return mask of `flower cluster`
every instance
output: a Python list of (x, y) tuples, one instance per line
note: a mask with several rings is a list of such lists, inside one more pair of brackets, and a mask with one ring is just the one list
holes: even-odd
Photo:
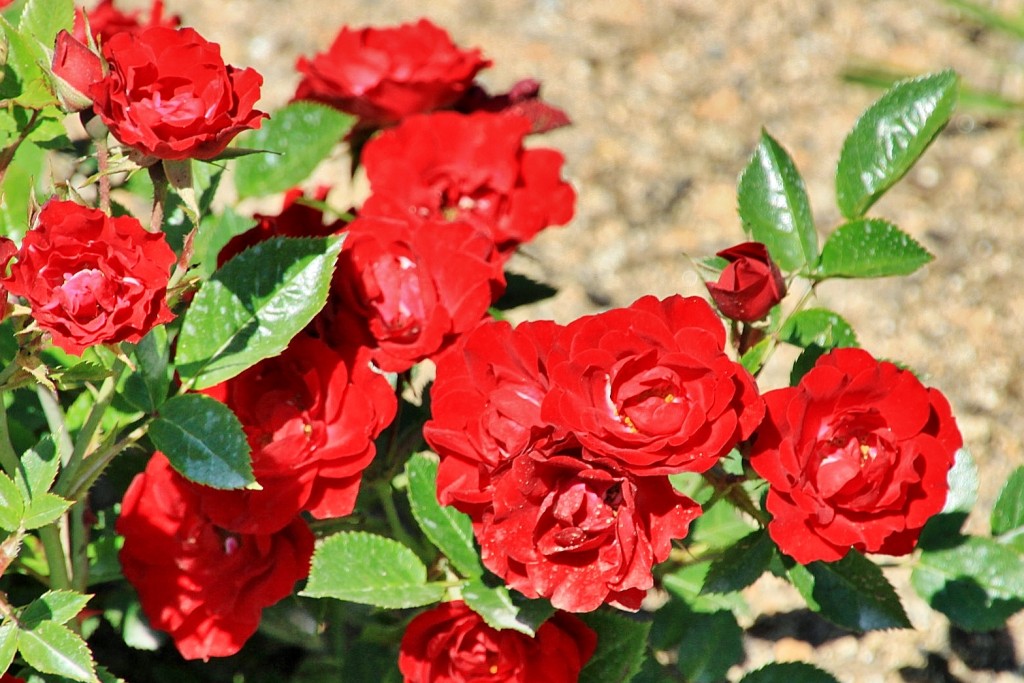
[[(403, 97), (404, 104), (386, 116), (394, 127), (366, 143), (362, 156), (372, 193), (353, 221), (327, 220), (322, 212), (305, 204), (302, 191), (291, 191), (279, 216), (261, 216), (255, 228), (234, 238), (219, 254), (221, 264), (253, 245), (274, 236), (307, 237), (341, 234), (345, 237), (326, 309), (278, 355), (205, 392), (228, 406), (238, 416), (249, 442), (258, 490), (218, 490), (175, 478), (168, 470), (180, 514), (174, 522), (182, 528), (200, 525), (233, 540), (293, 534), (305, 514), (321, 519), (347, 516), (354, 508), (363, 472), (376, 455), (375, 441), (396, 415), (395, 389), (384, 373), (402, 373), (425, 359), (437, 359), (462, 336), (479, 325), (505, 286), (503, 265), (514, 249), (544, 228), (570, 220), (576, 193), (560, 176), (563, 158), (551, 149), (525, 149), (522, 143), (532, 124), (525, 116), (511, 112), (430, 112), (453, 102), (459, 95), (428, 93), (438, 85), (425, 76), (415, 97)], [(216, 154), (241, 128), (257, 124), (260, 114), (253, 109), (259, 76), (210, 63), (218, 54), (193, 32), (160, 27), (112, 36), (105, 50), (111, 72), (91, 87), (94, 108), (117, 138), (144, 155), (166, 159), (203, 158)], [(235, 624), (227, 615), (199, 609), (185, 619), (151, 615), (159, 600), (190, 602), (177, 580), (201, 586), (193, 564), (179, 562), (161, 572), (152, 569), (188, 551), (185, 531), (175, 531), (166, 542), (185, 545), (156, 559), (140, 551), (139, 530), (164, 514), (141, 503), (124, 508), (121, 528), (127, 539), (122, 558), (154, 624), (169, 631), (185, 657), (219, 656), (235, 651), (252, 632), (251, 619)], [(136, 96), (117, 79), (143, 82), (131, 70), (144, 59), (154, 63), (155, 80)], [(349, 52), (331, 68), (358, 71), (376, 47), (371, 39), (363, 51)], [(161, 68), (180, 75), (173, 97), (161, 87)], [(375, 90), (376, 108), (394, 94), (390, 86)], [(417, 28), (426, 41), (441, 31), (423, 21)], [(249, 604), (267, 606), (281, 596), (263, 593)], [(146, 488), (156, 475), (146, 472), (133, 487)], [(210, 114), (199, 119), (188, 118), (194, 104)], [(476, 71), (471, 58), (466, 62), (468, 85)], [(432, 60), (433, 49), (406, 57)], [(300, 70), (327, 63), (300, 61)], [(299, 94), (311, 92), (308, 73)], [(187, 53), (194, 59), (171, 60), (168, 56)], [(338, 40), (347, 41), (352, 32), (344, 28)], [(323, 200), (329, 188), (320, 188), (314, 196)], [(196, 100), (181, 82), (192, 82)], [(201, 99), (217, 92), (217, 102)], [(170, 107), (184, 117), (167, 116)], [(346, 99), (327, 99), (340, 107)], [(409, 45), (407, 36), (394, 44)]]
[(757, 427), (765, 411), (750, 374), (724, 354), (725, 330), (704, 299), (675, 296), (661, 301), (646, 296), (627, 308), (585, 317), (563, 327), (552, 323), (488, 324), (476, 329), (439, 362), (432, 394), (433, 419), (424, 427), (427, 440), (441, 456), (437, 487), (440, 499), (471, 515), (485, 565), (512, 587), (530, 597), (546, 596), (559, 609), (580, 612), (608, 603), (635, 610), (653, 583), (652, 566), (668, 557), (672, 539), (684, 537), (700, 506), (673, 489), (667, 474), (705, 471)]

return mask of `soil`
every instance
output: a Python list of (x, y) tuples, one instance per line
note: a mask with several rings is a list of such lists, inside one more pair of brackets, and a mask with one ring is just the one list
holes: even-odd
[[(228, 63), (254, 66), (266, 77), (264, 109), (285, 103), (296, 86), (295, 57), (326, 49), (340, 26), (388, 25), (425, 16), (449, 30), (459, 45), (481, 47), (495, 64), (482, 78), (492, 90), (504, 90), (521, 77), (540, 79), (546, 99), (566, 109), (575, 123), (533, 143), (562, 149), (579, 196), (576, 217), (568, 227), (548, 230), (513, 261), (513, 268), (559, 287), (558, 296), (519, 314), (522, 318), (550, 317), (563, 322), (607, 307), (627, 305), (642, 294), (704, 293), (690, 260), (744, 240), (735, 207), (735, 183), (765, 127), (791, 154), (805, 178), (817, 222), (824, 235), (839, 224), (832, 177), (844, 135), (880, 91), (843, 81), (843, 69), (870, 63), (912, 75), (954, 67), (969, 87), (1024, 101), (1024, 42), (982, 27), (952, 9), (952, 1), (704, 0), (351, 0), (167, 0), (168, 7), (222, 46)], [(909, 278), (831, 282), (819, 288), (819, 304), (836, 310), (854, 325), (863, 346), (878, 356), (903, 361), (950, 398), (966, 441), (981, 467), (981, 499), (971, 529), (982, 532), (999, 486), (1012, 469), (1023, 464), (1024, 298), (1017, 282), (1024, 257), (1024, 153), (1021, 112), (1002, 113), (964, 107), (912, 172), (871, 211), (898, 224), (936, 255), (934, 262)], [(847, 682), (950, 681), (1024, 681), (1024, 614), (1012, 619), (1007, 631), (965, 635), (913, 597), (904, 566), (888, 570), (903, 595), (916, 630), (855, 635), (836, 630), (805, 610), (792, 588), (765, 577), (748, 592), (756, 613), (764, 614), (747, 641), (747, 660), (730, 672), (731, 680), (769, 660), (810, 659)], [(989, 0), (981, 4), (1007, 12), (1021, 12), (1019, 1)], [(781, 385), (786, 377), (767, 374), (764, 389)]]

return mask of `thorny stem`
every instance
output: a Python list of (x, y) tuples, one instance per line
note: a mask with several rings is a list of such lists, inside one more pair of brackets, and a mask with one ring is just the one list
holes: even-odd
[(116, 385), (127, 366), (123, 359), (119, 358), (114, 363), (111, 375), (106, 378), (100, 388), (94, 403), (85, 422), (74, 443), (72, 452), (67, 464), (61, 474), (59, 486), (73, 477), (80, 466), (93, 440), (105, 412), (114, 396)]
[(728, 501), (734, 506), (758, 521), (758, 523), (766, 527), (771, 518), (752, 501), (742, 486), (745, 478), (727, 474), (718, 467), (714, 467), (703, 474), (704, 479), (715, 488), (716, 494)]
[[(42, 527), (38, 530), (39, 536), (43, 546), (50, 575), (50, 588), (54, 590), (71, 589), (70, 570), (68, 559), (62, 539), (62, 534), (57, 522)], [(62, 517), (61, 523), (67, 518)]]
[(148, 430), (149, 422), (145, 422), (122, 439), (110, 445), (99, 449), (83, 460), (82, 464), (67, 485), (63, 487), (59, 486), (55, 492), (71, 500), (77, 501), (84, 497), (95, 481), (103, 472), (112, 460), (125, 449), (142, 438)]
[(3, 469), (12, 479), (16, 477), (20, 462), (16, 452), (11, 441), (10, 436), (6, 407), (4, 403), (2, 394), (0, 394), (0, 465)]
[(154, 192), (154, 196), (151, 216), (149, 228), (149, 232), (161, 232), (164, 215), (164, 208), (166, 203), (168, 192), (168, 181), (162, 163), (159, 162), (149, 167), (149, 173), (153, 184)]
[(771, 343), (762, 360), (757, 372), (752, 373), (756, 378), (767, 364), (779, 344), (780, 340), (779, 332), (794, 315), (803, 310), (807, 303), (815, 293), (815, 289), (817, 285), (817, 281), (812, 281), (793, 309), (779, 326), (778, 330), (773, 331), (770, 336)]
[(111, 208), (110, 191), (111, 193), (111, 184), (109, 174), (109, 149), (105, 137), (95, 139), (97, 153), (99, 190), (99, 207), (105, 214), (110, 214)]
[(55, 440), (62, 466), (67, 467), (70, 461), (74, 448), (70, 435), (67, 428), (63, 411), (59, 403), (56, 393), (53, 389), (37, 383), (36, 391), (50, 431)]

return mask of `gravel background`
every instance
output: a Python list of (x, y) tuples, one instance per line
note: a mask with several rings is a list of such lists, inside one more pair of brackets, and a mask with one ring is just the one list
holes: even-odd
[[(287, 102), (297, 82), (294, 59), (326, 48), (341, 25), (387, 25), (426, 16), (450, 31), (458, 45), (482, 47), (495, 64), (482, 78), (494, 90), (527, 76), (543, 81), (545, 98), (565, 108), (576, 123), (536, 142), (561, 149), (580, 198), (572, 225), (544, 233), (514, 265), (559, 287), (559, 296), (527, 313), (564, 322), (608, 306), (626, 305), (642, 294), (700, 293), (704, 290), (686, 255), (706, 256), (743, 238), (735, 210), (735, 183), (764, 127), (789, 151), (804, 174), (818, 226), (826, 233), (839, 223), (831, 179), (842, 140), (858, 116), (880, 93), (841, 81), (843, 68), (869, 62), (914, 74), (953, 66), (969, 85), (1024, 101), (1024, 44), (979, 27), (938, 0), (905, 1), (749, 0), (344, 0), (167, 0), (168, 7), (222, 46), (230, 64), (255, 66), (266, 78), (264, 109)], [(1024, 157), (1019, 116), (963, 109), (913, 172), (871, 211), (900, 225), (936, 255), (935, 262), (908, 279), (828, 283), (820, 288), (820, 302), (850, 319), (868, 351), (908, 363), (950, 398), (966, 441), (982, 467), (982, 511), (986, 513), (1007, 473), (1024, 462), (1021, 446), (1024, 336), (1024, 300), (1018, 286), (1024, 250)], [(773, 659), (812, 659), (845, 681), (1023, 681), (1024, 619), (1019, 613), (1008, 631), (976, 637), (949, 631), (947, 621), (908, 596), (905, 568), (889, 570), (905, 596), (916, 632), (871, 633), (860, 638), (834, 630), (796, 609), (801, 603), (789, 587), (765, 578), (749, 591), (756, 611), (776, 616), (760, 622), (748, 642), (745, 671)], [(997, 10), (1022, 12), (1021, 1), (984, 2)], [(970, 522), (977, 531), (985, 528), (985, 514)]]

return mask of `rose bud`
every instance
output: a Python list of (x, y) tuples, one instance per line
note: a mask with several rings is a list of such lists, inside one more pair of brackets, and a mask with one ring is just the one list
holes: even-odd
[(716, 283), (706, 283), (709, 293), (722, 314), (731, 319), (743, 322), (750, 322), (763, 319), (774, 305), (780, 302), (786, 293), (786, 285), (781, 273), (761, 242), (746, 242), (721, 251), (716, 255), (729, 261), (729, 265), (724, 269)]
[(76, 112), (91, 108), (93, 99), (87, 94), (92, 84), (100, 81), (103, 77), (103, 66), (99, 55), (95, 53), (65, 30), (61, 30), (57, 36), (51, 69), (53, 74), (56, 93), (65, 111)]

